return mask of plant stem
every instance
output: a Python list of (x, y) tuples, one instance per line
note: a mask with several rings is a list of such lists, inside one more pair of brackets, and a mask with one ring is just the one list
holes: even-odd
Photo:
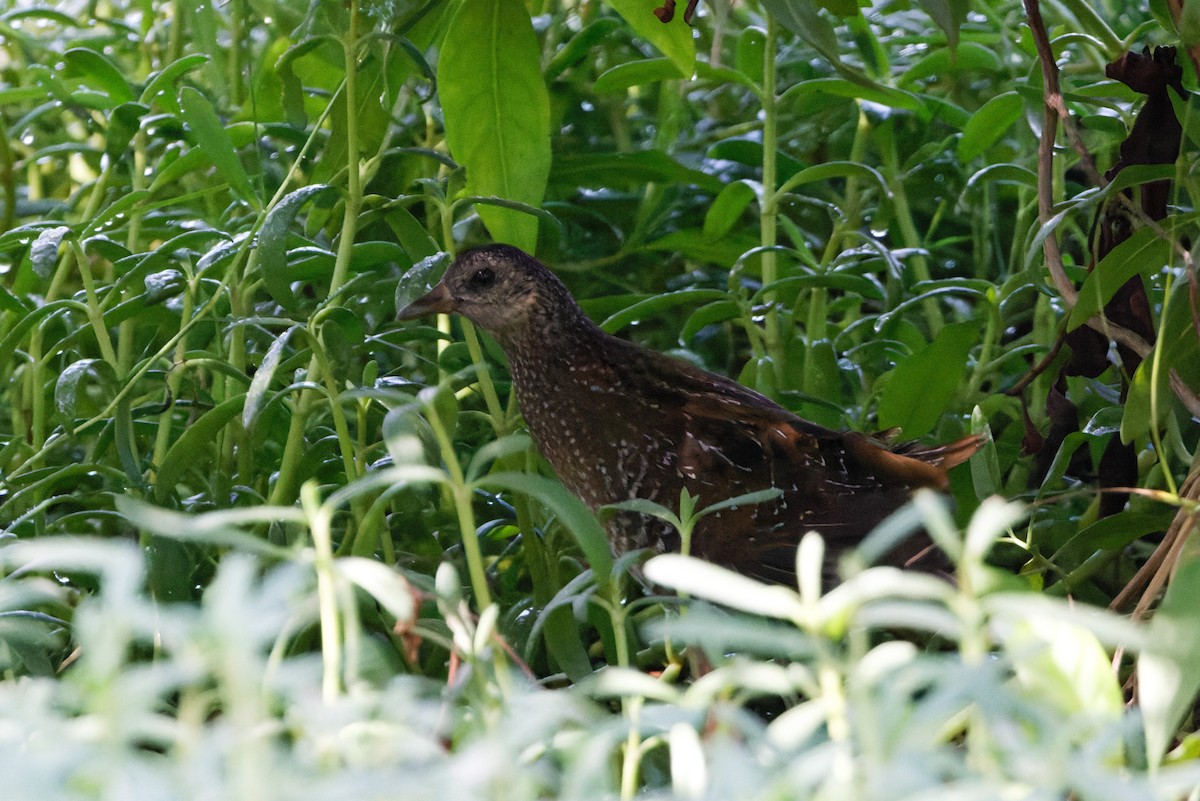
[[(778, 121), (776, 78), (776, 67), (778, 27), (773, 17), (768, 14), (764, 57), (762, 99), (763, 123), (762, 146), (762, 189), (763, 199), (760, 218), (761, 272), (763, 285), (770, 285), (778, 279), (777, 253), (773, 250), (777, 243), (777, 216), (779, 208), (777, 165)], [(767, 308), (764, 320), (764, 346), (773, 370), (774, 389), (781, 386), (784, 366), (782, 341), (774, 291), (764, 293), (764, 302)]]
[(308, 519), (314, 550), (314, 567), (316, 571), (323, 671), (322, 684), (322, 697), (327, 704), (335, 700), (341, 692), (342, 654), (342, 628), (337, 606), (331, 531), (332, 511), (328, 506), (320, 503), (315, 484), (310, 483), (301, 488), (300, 499)]
[[(343, 54), (346, 73), (344, 87), (346, 102), (347, 184), (344, 200), (344, 210), (335, 262), (328, 293), (333, 296), (345, 283), (352, 258), (359, 217), (363, 202), (359, 147), (359, 122), (354, 114), (356, 93), (359, 38), (359, 6), (357, 0), (350, 0), (350, 24), (343, 41)], [(294, 408), (277, 480), (270, 497), (270, 503), (283, 504), (291, 502), (298, 479), (307, 420), (315, 400), (312, 390), (306, 389), (301, 392)], [(346, 437), (338, 436), (344, 459), (352, 469), (346, 480), (354, 479), (353, 447)], [(314, 354), (308, 365), (308, 381), (321, 382), (325, 380), (319, 358)], [(356, 519), (360, 521), (364, 506), (359, 502), (354, 505)], [(329, 402), (336, 404), (336, 386)]]

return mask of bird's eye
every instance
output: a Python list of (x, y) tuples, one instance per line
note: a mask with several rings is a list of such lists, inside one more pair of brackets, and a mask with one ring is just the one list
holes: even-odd
[(473, 273), (468, 280), (468, 283), (472, 289), (481, 290), (489, 287), (495, 282), (495, 273), (489, 268), (480, 268)]

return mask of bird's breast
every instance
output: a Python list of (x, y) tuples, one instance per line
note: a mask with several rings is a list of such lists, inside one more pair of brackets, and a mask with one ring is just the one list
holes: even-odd
[(676, 474), (678, 443), (673, 440), (665, 411), (658, 405), (637, 396), (609, 372), (570, 366), (553, 376), (512, 362), (513, 372), (522, 413), (539, 448), (566, 486), (592, 508), (635, 497), (658, 498), (669, 478)]

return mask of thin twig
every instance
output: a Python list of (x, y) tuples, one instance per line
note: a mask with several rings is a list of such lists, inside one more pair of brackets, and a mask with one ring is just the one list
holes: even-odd
[[(1150, 607), (1159, 596), (1177, 567), (1181, 553), (1197, 520), (1194, 505), (1185, 504), (1181, 505), (1165, 535), (1147, 561), (1111, 602), (1109, 608), (1118, 611), (1124, 608), (1137, 596), (1137, 602), (1131, 614), (1135, 620), (1145, 617)], [(1200, 500), (1200, 469), (1194, 469), (1180, 488), (1180, 497), (1192, 501)]]
[[(1041, 15), (1038, 0), (1024, 0), (1027, 17), (1039, 57), (1043, 78), (1043, 96), (1044, 100), (1043, 125), (1038, 150), (1038, 172), (1037, 193), (1040, 223), (1047, 225), (1053, 217), (1052, 179), (1054, 147), (1060, 115), (1055, 103), (1065, 111), (1058, 80), (1058, 71)], [(1056, 288), (1069, 308), (1074, 308), (1077, 300), (1077, 291), (1065, 271), (1057, 238), (1051, 231), (1043, 240), (1043, 250), (1046, 264)]]

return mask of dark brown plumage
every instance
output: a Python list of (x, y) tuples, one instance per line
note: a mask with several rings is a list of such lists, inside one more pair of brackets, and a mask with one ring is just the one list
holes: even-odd
[[(728, 509), (705, 516), (694, 531), (691, 553), (754, 577), (788, 584), (794, 580), (795, 549), (803, 533), (813, 529), (823, 535), (832, 556), (858, 543), (875, 525), (905, 502), (913, 488), (947, 486), (946, 470), (966, 460), (982, 443), (975, 435), (935, 448), (909, 445), (892, 449), (863, 434), (830, 430), (801, 418), (738, 383), (604, 333), (586, 317), (563, 284), (540, 262), (512, 246), (492, 245), (463, 253), (433, 290), (399, 312), (402, 320), (438, 313), (460, 313), (491, 334), (506, 352), (523, 416), (540, 449), (567, 488), (593, 509), (632, 498), (646, 498), (676, 510), (683, 487), (700, 500), (697, 508), (772, 486), (783, 492), (776, 500)], [(621, 511), (606, 520), (614, 554), (638, 548), (668, 551), (680, 549), (676, 530), (649, 516)], [(924, 548), (924, 541), (897, 549), (889, 561), (902, 565)]]

